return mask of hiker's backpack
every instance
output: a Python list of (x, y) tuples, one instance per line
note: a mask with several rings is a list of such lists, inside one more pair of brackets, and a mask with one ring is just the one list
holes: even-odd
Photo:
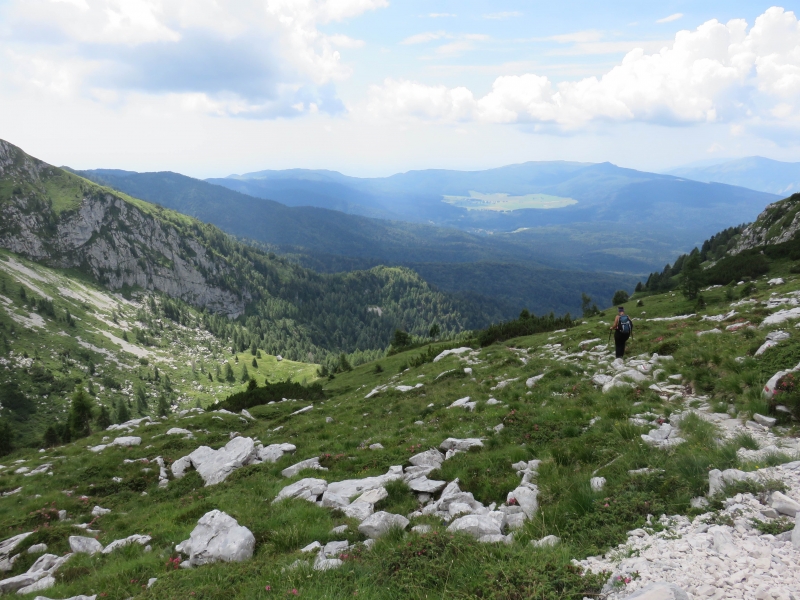
[(630, 335), (632, 330), (632, 323), (630, 318), (626, 315), (621, 315), (619, 319), (618, 330), (624, 334)]

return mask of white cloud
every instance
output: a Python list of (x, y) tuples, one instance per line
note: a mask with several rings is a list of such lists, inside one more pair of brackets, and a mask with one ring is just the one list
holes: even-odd
[(536, 41), (554, 41), (560, 43), (580, 43), (595, 42), (601, 40), (603, 36), (602, 32), (595, 30), (585, 30), (571, 33), (555, 35), (540, 39)]
[(485, 13), (482, 17), (489, 20), (500, 20), (517, 17), (521, 17), (524, 13), (517, 11), (505, 11), (501, 12), (486, 14)]
[(83, 94), (101, 101), (112, 91), (186, 95), (193, 107), (204, 105), (196, 97), (206, 97), (210, 113), (271, 116), (296, 114), (291, 105), (313, 106), (334, 112), (344, 110), (331, 86), (350, 77), (351, 69), (342, 62), (338, 48), (361, 48), (365, 42), (344, 35), (323, 33), (318, 26), (348, 19), (389, 5), (387, 0), (242, 0), (225, 4), (216, 0), (9, 0), (0, 11), (0, 19), (8, 25), (5, 46), (17, 53), (12, 74), (0, 65), (0, 79), (41, 83), (43, 65), (57, 74), (49, 87), (63, 93)]
[(456, 14), (450, 13), (429, 13), (427, 16), (430, 18), (453, 18), (457, 16)]
[(424, 32), (410, 36), (399, 42), (404, 45), (413, 45), (425, 43), (449, 37), (447, 33), (443, 31), (436, 32)]
[(777, 114), (788, 114), (785, 104), (794, 111), (800, 102), (800, 25), (795, 14), (774, 6), (758, 17), (748, 33), (745, 20), (733, 20), (725, 24), (712, 20), (691, 31), (678, 31), (671, 46), (649, 55), (641, 47), (630, 50), (621, 62), (602, 76), (554, 83), (548, 77), (534, 74), (497, 77), (489, 93), (478, 99), (465, 87), (428, 86), (408, 81), (387, 79), (382, 86), (372, 86), (367, 107), (372, 115), (447, 121), (474, 121), (492, 123), (554, 123), (566, 128), (576, 128), (594, 120), (699, 123), (742, 119), (763, 103), (775, 108)]
[(675, 13), (658, 20), (657, 19), (656, 23), (660, 24), (672, 22), (680, 19), (684, 16), (683, 13)]

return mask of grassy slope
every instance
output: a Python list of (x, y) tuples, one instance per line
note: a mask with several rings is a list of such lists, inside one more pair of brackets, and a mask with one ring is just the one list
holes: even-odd
[[(241, 388), (240, 378), (243, 364), (260, 383), (269, 378), (272, 382), (292, 377), (296, 382), (315, 379), (316, 365), (283, 360), (264, 354), (253, 368), (251, 352), (233, 354), (229, 345), (199, 328), (199, 314), (187, 309), (191, 319), (187, 325), (181, 325), (153, 313), (142, 300), (126, 300), (72, 274), (67, 275), (26, 260), (5, 251), (0, 251), (0, 332), (7, 346), (0, 342), (0, 355), (5, 354), (10, 370), (0, 374), (1, 381), (16, 380), (21, 384), (22, 391), (35, 402), (35, 410), (30, 419), (17, 424), (18, 440), (27, 439), (55, 420), (63, 420), (69, 397), (75, 386), (91, 383), (97, 402), (110, 408), (120, 399), (133, 400), (135, 386), (143, 386), (149, 398), (150, 413), (155, 410), (158, 396), (163, 393), (178, 405), (185, 407), (210, 404)], [(32, 309), (30, 298), (54, 297), (55, 316)], [(230, 362), (236, 377), (236, 383), (216, 380), (216, 366)], [(154, 367), (169, 377), (173, 391), (169, 392), (163, 376), (154, 381)], [(151, 327), (136, 320), (141, 313), (155, 318)], [(22, 319), (40, 319), (41, 327), (29, 327)], [(75, 326), (69, 326), (65, 320), (66, 309), (75, 318)], [(146, 342), (137, 338), (137, 328), (148, 338)], [(20, 297), (20, 287), (25, 287), (27, 302)], [(127, 336), (130, 346), (124, 346), (123, 336)], [(89, 375), (90, 364), (94, 366), (94, 375)], [(139, 358), (145, 358), (148, 364), (143, 366)], [(109, 387), (109, 380), (120, 388)], [(209, 371), (215, 380), (209, 382)]]
[[(681, 402), (666, 403), (648, 389), (615, 389), (604, 396), (590, 382), (581, 362), (554, 361), (542, 347), (552, 342), (577, 352), (581, 340), (605, 337), (609, 312), (567, 332), (524, 337), (480, 350), (473, 379), (463, 374), (463, 364), (455, 357), (401, 371), (421, 350), (410, 351), (381, 360), (382, 373), (369, 363), (326, 383), (329, 399), (307, 414), (290, 416), (300, 403), (285, 403), (251, 409), (258, 421), (244, 424), (238, 417), (206, 414), (139, 429), (143, 446), (131, 449), (110, 448), (95, 456), (84, 446), (99, 443), (104, 433), (43, 453), (21, 451), (2, 459), (2, 464), (55, 462), (53, 477), (26, 478), (7, 468), (0, 475), (0, 490), (24, 486), (20, 494), (0, 499), (0, 518), (4, 536), (38, 528), (24, 546), (45, 540), (57, 554), (67, 551), (67, 536), (81, 532), (67, 523), (50, 523), (54, 510), (67, 509), (74, 522), (88, 522), (95, 503), (113, 510), (95, 523), (103, 543), (134, 533), (153, 534), (152, 553), (133, 546), (109, 556), (73, 558), (61, 571), (51, 597), (101, 592), (109, 598), (284, 598), (290, 589), (307, 598), (563, 598), (579, 598), (599, 592), (598, 580), (580, 580), (570, 569), (569, 560), (603, 551), (623, 540), (627, 531), (643, 525), (646, 515), (687, 513), (689, 498), (706, 492), (708, 469), (737, 466), (736, 450), (746, 439), (715, 447), (713, 429), (703, 422), (687, 420), (682, 432), (689, 442), (668, 453), (643, 446), (638, 436), (649, 428), (629, 425), (628, 416), (649, 411), (665, 416), (684, 407)], [(441, 479), (460, 478), (462, 487), (484, 502), (501, 501), (518, 482), (510, 463), (535, 458), (543, 460), (539, 478), (541, 510), (508, 547), (483, 546), (463, 537), (452, 538), (433, 520), (436, 534), (386, 537), (369, 552), (355, 552), (340, 570), (323, 573), (285, 569), (302, 555), (297, 550), (315, 540), (362, 539), (351, 520), (303, 501), (269, 503), (287, 481), (279, 471), (298, 460), (322, 455), (328, 481), (378, 474), (448, 437), (486, 437), (486, 448), (447, 460), (440, 472)], [(767, 410), (759, 395), (764, 382), (776, 369), (794, 366), (800, 358), (800, 341), (791, 326), (793, 337), (762, 356), (737, 363), (733, 358), (752, 353), (765, 337), (763, 330), (697, 337), (695, 332), (713, 327), (697, 318), (670, 322), (648, 322), (644, 319), (694, 312), (694, 307), (677, 294), (644, 297), (644, 306), (629, 309), (638, 326), (629, 353), (673, 353), (666, 374), (680, 373), (717, 411), (735, 407), (743, 415)], [(206, 488), (194, 472), (161, 491), (156, 486), (157, 471), (144, 472), (141, 463), (123, 464), (123, 458), (164, 456), (170, 462), (202, 444), (221, 447), (232, 430), (268, 443), (291, 442), (298, 452), (276, 463), (242, 468), (220, 485)], [(257, 541), (255, 558), (245, 563), (176, 570), (166, 564), (176, 543), (186, 538), (200, 516), (214, 508), (225, 510), (254, 532)], [(415, 499), (399, 485), (379, 508), (404, 514), (415, 508)], [(388, 382), (425, 385), (409, 393), (385, 392), (367, 401), (363, 396), (374, 387)], [(721, 288), (705, 292), (709, 315), (727, 312), (730, 306)], [(561, 536), (565, 543), (553, 550), (532, 550), (527, 541), (552, 533)], [(743, 305), (735, 317), (759, 323), (768, 311), (755, 305)], [(444, 407), (467, 394), (480, 403), (474, 413)], [(192, 429), (197, 437), (191, 442), (162, 435), (175, 425)], [(587, 482), (594, 473), (609, 479), (602, 494), (592, 494)], [(665, 469), (663, 473), (634, 479), (626, 471), (644, 467)], [(528, 393), (524, 379), (545, 371), (549, 374)], [(24, 554), (12, 573), (23, 572), (36, 557)], [(800, 278), (788, 278), (780, 292), (800, 289)], [(498, 379), (520, 379), (499, 391), (491, 391)], [(770, 277), (788, 273), (788, 264), (775, 263)], [(761, 280), (755, 298), (764, 299), (771, 292)], [(329, 529), (347, 522), (348, 534), (333, 535)], [(141, 586), (152, 576), (160, 578), (149, 592)], [(361, 448), (378, 441), (386, 448), (377, 452)], [(518, 350), (528, 348), (529, 362), (522, 364)], [(489, 396), (497, 397), (504, 405), (486, 406)], [(437, 375), (452, 368), (457, 373), (435, 381)], [(501, 422), (506, 426), (498, 435), (490, 429)]]

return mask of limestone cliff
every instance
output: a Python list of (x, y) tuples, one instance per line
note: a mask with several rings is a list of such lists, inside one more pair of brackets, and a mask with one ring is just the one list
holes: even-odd
[(159, 217), (157, 207), (138, 203), (31, 157), (15, 146), (0, 140), (0, 246), (50, 266), (83, 270), (111, 289), (129, 286), (162, 292), (213, 312), (235, 317), (243, 312), (248, 296), (224, 284), (229, 265), (196, 239), (178, 231), (174, 224)]
[(788, 198), (768, 205), (755, 222), (745, 228), (737, 245), (730, 254), (737, 254), (745, 250), (767, 245), (779, 244), (793, 239), (800, 229), (800, 194), (795, 194)]

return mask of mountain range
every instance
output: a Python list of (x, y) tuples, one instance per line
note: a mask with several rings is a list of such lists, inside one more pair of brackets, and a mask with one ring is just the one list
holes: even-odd
[(800, 191), (800, 163), (778, 161), (757, 156), (753, 156), (723, 162), (716, 164), (704, 166), (693, 166), (681, 167), (668, 172), (672, 175), (703, 182), (718, 182), (736, 186), (740, 186), (764, 192), (786, 196)]

